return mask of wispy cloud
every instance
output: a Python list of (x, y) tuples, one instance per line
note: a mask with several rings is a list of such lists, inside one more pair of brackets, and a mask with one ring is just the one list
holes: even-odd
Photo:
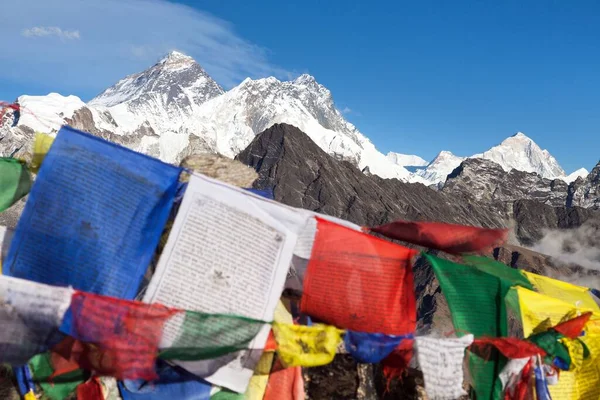
[(352, 112), (352, 108), (351, 110), (350, 108), (346, 106), (347, 107), (345, 107), (340, 111), (344, 114), (348, 114)]
[(77, 30), (72, 31), (64, 30), (59, 27), (52, 26), (48, 27), (40, 26), (30, 28), (22, 30), (22, 36), (30, 38), (35, 37), (55, 36), (64, 39), (69, 39), (71, 40), (76, 39), (80, 39), (80, 32)]
[[(58, 0), (51, 2), (44, 0), (32, 0), (25, 2), (7, 2), (3, 7), (3, 15), (18, 15), (19, 18), (4, 19), (0, 27), (0, 61), (4, 67), (1, 80), (27, 87), (44, 87), (64, 93), (74, 93), (88, 99), (126, 75), (145, 69), (172, 50), (177, 49), (195, 58), (216, 81), (228, 89), (248, 77), (257, 78), (271, 76), (287, 79), (291, 72), (271, 62), (269, 50), (240, 36), (231, 23), (191, 7), (162, 0)], [(61, 37), (63, 41), (31, 40), (44, 36)], [(60, 43), (69, 39), (69, 46)]]

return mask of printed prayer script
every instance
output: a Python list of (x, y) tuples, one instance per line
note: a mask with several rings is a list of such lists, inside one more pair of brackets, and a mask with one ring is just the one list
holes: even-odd
[[(157, 302), (168, 306), (207, 313), (233, 314), (260, 320), (271, 321), (285, 281), (298, 234), (306, 224), (306, 215), (281, 206), (238, 189), (195, 174), (191, 178), (167, 243), (144, 298), (145, 302)], [(250, 351), (242, 351), (212, 360), (200, 361), (175, 361), (190, 371), (205, 378), (210, 382), (241, 393), (245, 391), (268, 337), (270, 326), (265, 323), (249, 346)], [(176, 316), (167, 323), (160, 347), (169, 347), (180, 337), (185, 325), (184, 316)], [(232, 342), (232, 338), (226, 337), (227, 343)], [(283, 213), (284, 219), (278, 216)]]
[(436, 338), (423, 336), (415, 338), (415, 343), (418, 361), (423, 373), (425, 384), (425, 388), (428, 398), (432, 400), (452, 400), (457, 399), (466, 394), (462, 386), (463, 380), (463, 361), (465, 352), (465, 348), (471, 344), (473, 340), (473, 335), (466, 335), (460, 338)]
[(72, 285), (75, 289), (106, 295), (132, 299), (135, 295), (158, 242), (172, 203), (181, 169), (71, 128), (63, 127), (59, 132), (42, 165), (19, 222), (3, 268), (4, 274), (48, 284), (63, 286)]

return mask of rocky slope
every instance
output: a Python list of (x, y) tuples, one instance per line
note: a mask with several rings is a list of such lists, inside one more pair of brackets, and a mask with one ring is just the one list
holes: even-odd
[(544, 178), (535, 173), (522, 172), (515, 169), (507, 172), (499, 165), (492, 161), (481, 159), (466, 159), (449, 175), (440, 190), (447, 193), (459, 194), (480, 201), (500, 201), (504, 202), (528, 199), (552, 206), (580, 207), (595, 210), (600, 209), (600, 163), (584, 178), (579, 177), (576, 181), (568, 184), (562, 179), (556, 179), (552, 180)]

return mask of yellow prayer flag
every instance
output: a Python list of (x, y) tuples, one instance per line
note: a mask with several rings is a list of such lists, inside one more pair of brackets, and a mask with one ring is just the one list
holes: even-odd
[(291, 315), (287, 310), (285, 306), (281, 300), (279, 300), (275, 309), (274, 316), (274, 321), (281, 323), (289, 324), (293, 324), (293, 319)]
[(583, 287), (547, 277), (524, 271), (523, 271), (529, 281), (531, 282), (538, 292), (573, 305), (578, 307), (586, 307), (596, 312), (600, 312), (600, 308), (591, 295), (588, 288)]
[(54, 140), (52, 136), (46, 134), (40, 133), (36, 133), (33, 148), (33, 154), (30, 169), (32, 172), (37, 173), (42, 163)]
[(273, 330), (278, 346), (277, 350), (279, 357), (286, 367), (299, 366), (310, 367), (324, 365), (330, 363), (335, 356), (337, 348), (342, 339), (343, 331), (329, 325), (317, 324), (310, 326), (286, 324), (275, 322), (273, 325)]
[(36, 397), (33, 391), (30, 390), (30, 391), (25, 394), (24, 396), (24, 400), (36, 400)]
[(263, 353), (256, 367), (245, 394), (244, 398), (248, 400), (262, 400), (265, 393), (274, 356), (274, 352), (263, 352)]
[(571, 357), (576, 369), (572, 371), (561, 371), (559, 380), (557, 384), (548, 386), (552, 400), (568, 400), (594, 398), (600, 398), (600, 364), (595, 362), (600, 344), (597, 340), (600, 336), (590, 334), (588, 327), (593, 327), (600, 319), (600, 314), (589, 308), (577, 306), (573, 303), (563, 301), (520, 287), (513, 287), (510, 291), (516, 291), (518, 296), (524, 336), (527, 337), (533, 333), (544, 331), (581, 313), (589, 311), (593, 312), (592, 316), (585, 329), (586, 335), (580, 338), (588, 347), (591, 354), (589, 359), (582, 360), (582, 354), (579, 356), (579, 348), (574, 347), (571, 342), (567, 345)]
[(600, 314), (593, 309), (581, 306), (577, 308), (574, 303), (570, 303), (539, 293), (517, 286), (510, 289), (517, 291), (524, 333), (526, 338), (533, 333), (541, 332), (546, 330), (577, 315), (574, 311), (582, 313), (589, 311), (595, 312), (590, 319), (596, 319), (600, 318)]

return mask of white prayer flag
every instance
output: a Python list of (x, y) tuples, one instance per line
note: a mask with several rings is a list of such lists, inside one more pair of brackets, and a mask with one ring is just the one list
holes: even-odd
[(69, 288), (51, 286), (17, 278), (0, 275), (0, 363), (8, 363), (16, 366), (25, 364), (31, 357), (46, 350), (52, 335), (56, 333), (62, 322), (65, 313), (70, 306), (73, 289)]
[(470, 345), (473, 341), (473, 335), (469, 334), (459, 338), (436, 338), (424, 336), (415, 338), (415, 343), (418, 361), (424, 376), (425, 388), (427, 395), (430, 400), (452, 400), (457, 399), (466, 394), (463, 388), (463, 361), (466, 347)]

